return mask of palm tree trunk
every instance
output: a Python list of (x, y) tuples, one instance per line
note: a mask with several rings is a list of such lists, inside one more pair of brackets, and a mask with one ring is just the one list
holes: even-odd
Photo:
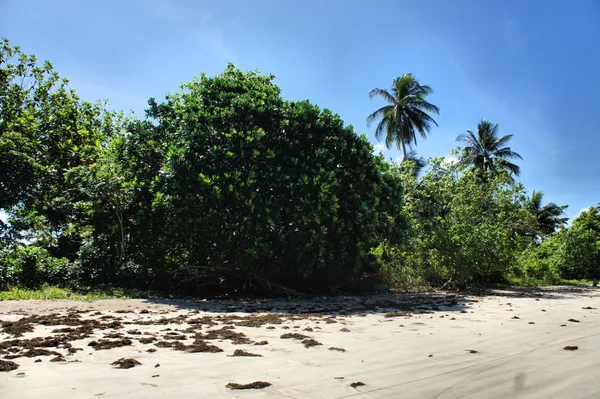
[(407, 159), (406, 144), (403, 140), (402, 143), (403, 157), (403, 161), (406, 161)]

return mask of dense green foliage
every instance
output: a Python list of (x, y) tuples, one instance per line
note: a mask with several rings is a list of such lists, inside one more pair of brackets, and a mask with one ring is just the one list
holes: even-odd
[[(8, 219), (0, 224), (0, 288), (9, 288), (16, 296), (49, 291), (45, 284), (71, 288), (113, 286), (186, 293), (261, 291), (298, 289), (328, 291), (338, 288), (370, 288), (383, 281), (401, 288), (450, 285), (459, 288), (507, 281), (513, 278), (559, 282), (563, 279), (597, 278), (600, 261), (600, 216), (598, 208), (590, 208), (565, 228), (564, 206), (543, 203), (540, 191), (531, 194), (512, 177), (520, 170), (507, 160), (521, 158), (506, 145), (512, 136), (497, 137), (497, 126), (485, 121), (479, 125), (478, 135), (461, 136), (471, 146), (456, 150), (463, 158), (455, 165), (440, 159), (424, 160), (405, 150), (436, 123), (426, 112), (438, 113), (438, 108), (424, 100), (433, 91), (407, 74), (395, 80), (391, 92), (377, 89), (370, 93), (390, 103), (369, 116), (371, 123), (378, 119), (377, 134), (404, 149), (404, 160), (399, 166), (373, 154), (373, 146), (334, 114), (305, 101), (285, 101), (271, 76), (241, 71), (230, 65), (217, 77), (200, 76), (160, 102), (151, 98), (144, 119), (107, 111), (105, 104), (83, 102), (47, 61), (42, 65), (4, 40), (0, 53), (0, 209)], [(43, 291), (20, 291), (23, 286)]]
[[(36, 60), (22, 56), (15, 65), (3, 65), (8, 87), (3, 94), (16, 109), (3, 115), (3, 123), (13, 126), (16, 113), (33, 122), (22, 139), (38, 152), (24, 153), (30, 147), (13, 145), (16, 156), (5, 161), (9, 170), (15, 170), (30, 159), (32, 173), (26, 186), (20, 176), (11, 195), (1, 206), (10, 216), (3, 253), (3, 284), (32, 285), (48, 282), (55, 284), (76, 281), (82, 284), (112, 284), (162, 288), (179, 287), (186, 290), (222, 282), (243, 285), (283, 282), (290, 285), (349, 284), (368, 274), (377, 274), (377, 263), (370, 250), (384, 240), (398, 245), (405, 227), (402, 210), (402, 183), (394, 168), (373, 153), (372, 145), (328, 110), (321, 110), (308, 102), (283, 101), (272, 76), (241, 72), (230, 65), (223, 74), (212, 78), (202, 75), (160, 103), (151, 98), (145, 121), (105, 112), (101, 106), (81, 102), (62, 80), (61, 86), (45, 85), (43, 95), (50, 103), (35, 103), (38, 93), (17, 91), (22, 63)], [(38, 144), (48, 117), (53, 121), (52, 134), (63, 135), (60, 148)], [(7, 58), (21, 54), (6, 44)], [(27, 78), (37, 82), (45, 77), (29, 73)], [(3, 130), (2, 144), (12, 138)], [(57, 77), (47, 63), (47, 73)], [(30, 96), (35, 105), (29, 106), (26, 101)]]

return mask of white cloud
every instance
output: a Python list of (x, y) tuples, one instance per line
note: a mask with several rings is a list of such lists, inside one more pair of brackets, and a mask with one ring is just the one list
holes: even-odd
[(444, 158), (444, 162), (450, 165), (456, 164), (458, 161), (458, 157), (454, 156), (445, 156)]
[(376, 154), (382, 153), (387, 151), (387, 149), (383, 143), (376, 143), (373, 147), (373, 153)]

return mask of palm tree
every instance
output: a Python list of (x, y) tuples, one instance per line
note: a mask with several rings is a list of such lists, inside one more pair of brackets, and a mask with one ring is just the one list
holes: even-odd
[(566, 217), (561, 217), (564, 215), (564, 211), (569, 205), (559, 206), (553, 203), (542, 205), (543, 196), (543, 192), (539, 191), (533, 191), (531, 197), (527, 202), (527, 206), (530, 211), (536, 218), (540, 235), (550, 235), (556, 231), (559, 228), (564, 226), (569, 219)]
[(407, 159), (407, 152), (406, 147), (417, 141), (416, 136), (417, 131), (424, 139), (431, 128), (432, 124), (437, 125), (436, 121), (427, 112), (439, 114), (438, 107), (426, 101), (426, 97), (434, 92), (430, 86), (420, 85), (413, 75), (404, 73), (401, 77), (393, 79), (392, 86), (390, 91), (383, 89), (376, 88), (370, 91), (369, 95), (371, 99), (381, 96), (387, 104), (377, 110), (367, 117), (367, 125), (371, 126), (378, 119), (375, 136), (379, 141), (384, 135), (386, 147), (390, 149), (394, 143), (403, 150), (403, 159)]
[(416, 151), (412, 150), (404, 158), (402, 162), (403, 165), (406, 165), (407, 160), (408, 161), (412, 162), (412, 167), (411, 171), (416, 180), (417, 176), (418, 177), (427, 165), (427, 161), (422, 157), (418, 157)]
[(498, 124), (493, 124), (487, 120), (483, 120), (478, 124), (477, 135), (468, 129), (466, 134), (460, 134), (456, 140), (468, 144), (462, 151), (460, 162), (466, 166), (471, 166), (475, 169), (483, 171), (494, 171), (498, 169), (504, 169), (518, 176), (520, 172), (520, 168), (508, 160), (523, 159), (519, 154), (511, 150), (511, 148), (505, 145), (510, 141), (513, 135), (506, 135), (498, 138)]

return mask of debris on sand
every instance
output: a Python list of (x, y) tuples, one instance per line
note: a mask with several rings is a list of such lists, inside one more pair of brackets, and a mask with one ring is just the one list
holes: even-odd
[(351, 331), (347, 328), (344, 328), (340, 329), (340, 332), (349, 332)]
[(187, 340), (187, 336), (176, 333), (170, 332), (171, 333), (167, 333), (163, 338), (163, 339), (168, 340)]
[(152, 348), (149, 349), (145, 352), (152, 353), (153, 353), (157, 351), (156, 349)]
[(115, 368), (123, 369), (127, 369), (132, 368), (136, 366), (141, 365), (141, 363), (135, 359), (131, 358), (120, 358), (120, 359), (112, 363), (111, 365), (115, 366)]
[(517, 316), (513, 316), (512, 319), (519, 319), (521, 318)]
[(212, 330), (208, 331), (204, 334), (198, 332), (195, 338), (203, 340), (215, 340), (219, 339), (224, 340), (230, 340), (233, 344), (237, 345), (244, 344), (252, 344), (252, 341), (243, 333), (234, 331), (225, 327), (217, 330)]
[(280, 336), (281, 339), (296, 339), (298, 340), (311, 338), (309, 337), (299, 333), (286, 333)]
[(263, 381), (257, 381), (250, 383), (246, 384), (232, 383), (228, 383), (225, 387), (234, 390), (258, 389), (263, 389), (268, 387), (272, 385), (271, 383)]
[(578, 350), (578, 346), (565, 346), (563, 349), (565, 350), (572, 351)]
[(535, 322), (531, 321), (527, 323), (531, 325), (535, 324)]
[(308, 348), (321, 345), (323, 344), (313, 339), (305, 339), (301, 342), (304, 344), (305, 348)]
[(222, 349), (214, 345), (209, 344), (202, 340), (196, 339), (192, 345), (187, 346), (183, 349), (191, 353), (216, 353), (223, 352)]
[(570, 322), (579, 323), (580, 321), (576, 319), (572, 318), (568, 320)]
[(345, 352), (347, 351), (343, 348), (335, 347), (329, 347), (328, 350), (332, 351)]
[(92, 341), (87, 345), (92, 347), (96, 350), (106, 350), (126, 346), (131, 346), (133, 342), (129, 339), (125, 338), (124, 339), (109, 341), (111, 340), (100, 339), (97, 341)]
[(305, 327), (307, 328), (303, 329), (303, 331), (312, 332), (314, 331), (313, 328), (309, 327)]
[(259, 346), (268, 345), (268, 341), (264, 340), (263, 341), (255, 342), (254, 345)]
[(283, 322), (281, 315), (277, 314), (269, 314), (265, 315), (252, 315), (244, 317), (241, 317), (241, 321), (234, 323), (236, 326), (251, 327), (260, 327), (266, 324), (282, 324)]
[(344, 377), (334, 377), (334, 379), (342, 380), (346, 378)]
[(155, 364), (154, 368), (155, 367), (156, 368), (160, 367), (160, 365), (159, 363)]
[(473, 349), (466, 349), (467, 352), (468, 350), (468, 352), (473, 354), (478, 353), (478, 351)]
[(50, 351), (45, 349), (34, 348), (36, 349), (31, 349), (26, 352), (23, 353), (22, 356), (32, 358), (30, 357), (45, 356), (49, 356), (53, 355), (58, 356), (63, 356), (59, 353), (54, 351)]
[(109, 333), (104, 335), (104, 338), (111, 339), (119, 339), (123, 338), (123, 335), (120, 333)]
[(0, 331), (4, 333), (12, 335), (15, 337), (21, 337), (25, 333), (34, 331), (34, 327), (31, 321), (34, 320), (29, 317), (25, 317), (13, 322), (6, 321), (1, 324), (2, 328)]
[(145, 338), (141, 338), (137, 341), (143, 344), (149, 344), (153, 342), (158, 338), (155, 337), (143, 337)]
[(232, 356), (235, 357), (262, 357), (262, 355), (258, 354), (251, 353), (241, 349), (236, 349), (238, 350), (235, 350)]
[(358, 381), (356, 382), (354, 382), (349, 385), (353, 388), (355, 388), (366, 385), (365, 383)]
[(581, 309), (588, 310), (597, 309), (589, 306), (586, 307), (584, 307)]
[(0, 360), (0, 372), (8, 372), (16, 369), (20, 366), (18, 364), (8, 360)]
[(385, 319), (386, 318), (401, 317), (410, 317), (413, 315), (409, 312), (393, 312), (384, 314)]
[(64, 362), (66, 361), (62, 355), (58, 355), (60, 356), (57, 356), (51, 359), (50, 362)]

